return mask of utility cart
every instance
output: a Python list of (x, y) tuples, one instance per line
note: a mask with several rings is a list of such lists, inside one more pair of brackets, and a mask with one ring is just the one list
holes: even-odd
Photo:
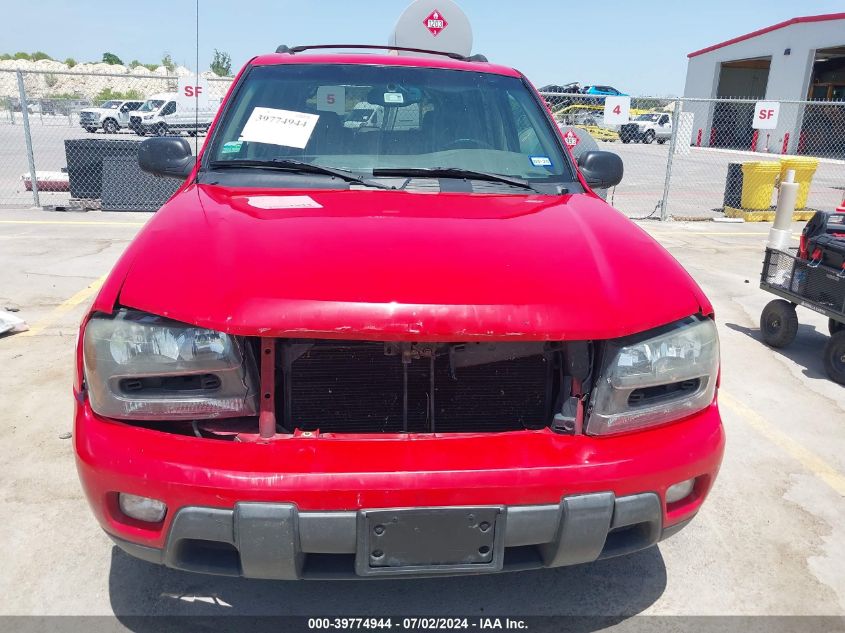
[(790, 345), (797, 334), (798, 326), (796, 306), (800, 305), (828, 317), (830, 337), (824, 349), (824, 364), (829, 377), (837, 383), (845, 384), (845, 271), (822, 265), (820, 261), (799, 258), (797, 249), (781, 250), (767, 248), (761, 278), (761, 288), (779, 297), (767, 304), (761, 314), (760, 327), (764, 342), (772, 347), (781, 348)]

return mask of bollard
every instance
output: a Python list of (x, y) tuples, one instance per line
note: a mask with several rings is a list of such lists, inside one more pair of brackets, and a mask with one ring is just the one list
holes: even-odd
[(696, 145), (697, 147), (701, 147), (702, 139), (702, 135), (703, 129), (699, 128), (697, 136), (697, 141)]
[(795, 172), (791, 169), (786, 172), (785, 179), (780, 183), (777, 201), (774, 224), (769, 233), (768, 246), (773, 249), (782, 250), (787, 249), (790, 243), (792, 215), (794, 210), (800, 184), (794, 182)]
[(752, 136), (751, 141), (750, 151), (755, 152), (757, 151), (758, 135), (758, 130), (754, 129)]
[(787, 154), (790, 135), (790, 134), (791, 133), (787, 132), (784, 134), (783, 141), (782, 149), (781, 153), (783, 154)]

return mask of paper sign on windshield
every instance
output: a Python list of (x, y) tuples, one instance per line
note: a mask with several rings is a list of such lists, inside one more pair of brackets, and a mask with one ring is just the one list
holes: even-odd
[(252, 112), (239, 137), (240, 141), (256, 142), (303, 149), (307, 145), (320, 115), (263, 107), (255, 107)]

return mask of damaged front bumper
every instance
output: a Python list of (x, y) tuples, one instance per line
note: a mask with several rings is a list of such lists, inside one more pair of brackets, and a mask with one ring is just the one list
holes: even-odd
[[(473, 520), (485, 511), (498, 515), (490, 534), (491, 546), (483, 546), (484, 556), (468, 550), (465, 560), (443, 564), (424, 563), (426, 543), (420, 546), (411, 539), (398, 549), (410, 564), (394, 566), (373, 561), (374, 536), (367, 542), (361, 528), (367, 526), (366, 512), (299, 512), (293, 504), (257, 503), (237, 503), (234, 509), (184, 507), (175, 514), (164, 549), (143, 546), (112, 536), (117, 545), (132, 556), (179, 570), (266, 579), (277, 579), (377, 577), (387, 575), (417, 576), (499, 572), (572, 565), (630, 553), (650, 546), (683, 528), (692, 518), (663, 529), (661, 499), (653, 493), (616, 497), (610, 492), (565, 496), (559, 504), (503, 507), (414, 508), (413, 517), (447, 511)], [(397, 531), (407, 509), (379, 512), (393, 517)], [(380, 549), (378, 558), (386, 558)]]

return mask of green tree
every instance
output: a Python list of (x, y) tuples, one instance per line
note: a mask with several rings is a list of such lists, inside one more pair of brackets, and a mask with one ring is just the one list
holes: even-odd
[(230, 76), (231, 72), (231, 59), (228, 53), (219, 51), (215, 47), (214, 52), (213, 59), (210, 65), (210, 70), (219, 76), (224, 77)]
[(31, 61), (46, 60), (52, 60), (51, 56), (42, 51), (37, 51), (32, 53), (30, 57)]
[(0, 54), (0, 60), (9, 60), (13, 59), (12, 55), (7, 53), (2, 53), (4, 54)]
[(142, 94), (139, 90), (132, 89), (125, 91), (115, 91), (110, 87), (106, 87), (97, 94), (94, 98), (95, 103), (99, 103), (111, 100), (124, 99), (144, 99)]
[(102, 57), (102, 62), (111, 65), (122, 65), (123, 63), (121, 59), (116, 55), (110, 52), (105, 52)]
[(169, 52), (165, 52), (162, 59), (161, 65), (165, 67), (170, 74), (175, 70), (175, 65)]
[(77, 63), (77, 61), (73, 58), (68, 57), (64, 62), (69, 68), (73, 68)]
[(31, 58), (29, 54), (25, 52), (16, 52), (13, 57), (13, 59), (18, 60), (30, 60)]
[(152, 63), (148, 64), (143, 64), (143, 67), (152, 72), (156, 71), (159, 65)]

